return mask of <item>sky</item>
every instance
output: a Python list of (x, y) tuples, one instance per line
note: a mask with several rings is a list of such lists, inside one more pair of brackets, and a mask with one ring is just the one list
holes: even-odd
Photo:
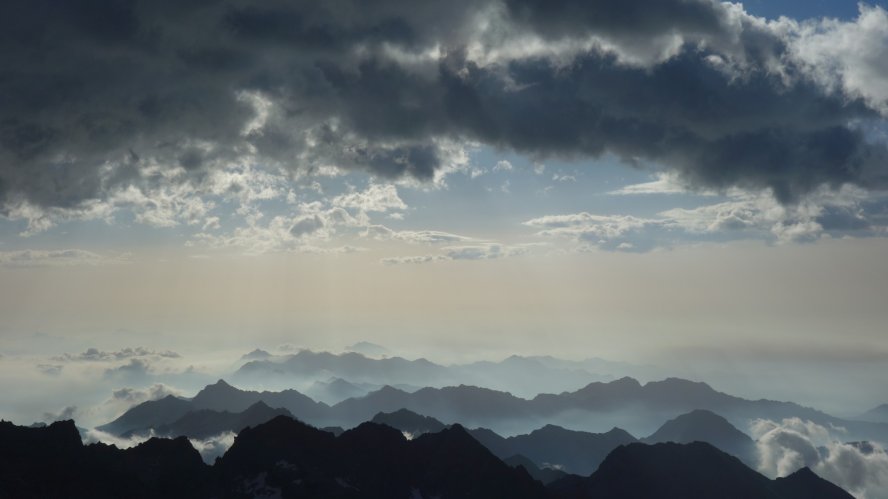
[[(98, 2), (5, 1), (0, 22), (0, 369), (5, 405), (20, 419), (78, 402), (82, 386), (102, 378), (100, 401), (113, 389), (147, 383), (144, 378), (117, 377), (127, 366), (189, 388), (224, 372), (246, 350), (287, 346), (336, 350), (365, 339), (405, 355), (452, 362), (541, 353), (576, 359), (598, 357), (654, 365), (740, 395), (788, 399), (849, 415), (888, 401), (880, 381), (888, 371), (888, 238), (888, 5), (884, 2), (761, 0), (730, 4), (704, 0), (559, 1), (503, 0), (432, 2), (253, 2), (234, 0)], [(108, 355), (91, 367), (69, 365), (80, 351), (122, 352), (141, 347), (141, 354)]]

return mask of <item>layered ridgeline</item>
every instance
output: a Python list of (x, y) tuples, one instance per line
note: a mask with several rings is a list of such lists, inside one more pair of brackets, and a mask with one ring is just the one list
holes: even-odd
[(303, 350), (295, 354), (274, 355), (258, 349), (242, 357), (243, 365), (234, 372), (231, 379), (238, 384), (282, 388), (300, 387), (302, 391), (317, 400), (332, 404), (390, 385), (406, 391), (414, 391), (422, 387), (439, 387), (462, 384), (484, 386), (494, 389), (509, 391), (523, 397), (531, 397), (539, 393), (563, 391), (586, 385), (591, 381), (611, 381), (615, 372), (647, 378), (655, 375), (654, 368), (592, 358), (582, 361), (569, 361), (546, 356), (511, 356), (499, 362), (483, 361), (464, 364), (443, 365), (422, 358), (411, 360), (400, 357), (371, 357), (355, 352), (338, 354)]
[[(706, 442), (726, 453), (738, 458), (751, 467), (755, 467), (757, 463), (755, 443), (752, 439), (720, 416), (709, 411), (695, 410), (667, 422), (651, 435), (639, 440), (621, 428), (614, 428), (604, 433), (593, 433), (566, 429), (555, 425), (548, 425), (526, 434), (504, 437), (485, 427), (466, 430), (494, 454), (504, 460), (526, 460), (541, 470), (549, 469), (584, 475), (594, 472), (607, 455), (618, 447), (636, 442), (655, 443), (673, 442), (678, 443)], [(403, 409), (392, 413), (378, 413), (372, 421), (394, 427), (412, 436), (439, 431), (447, 426), (435, 419)]]
[[(549, 424), (525, 434), (505, 437), (488, 428), (477, 428), (467, 430), (474, 438), (500, 459), (512, 462), (530, 462), (534, 467), (524, 466), (544, 483), (558, 478), (557, 474), (548, 473), (545, 477), (536, 471), (555, 470), (584, 475), (594, 472), (609, 453), (619, 446), (640, 441), (647, 443), (673, 442), (684, 443), (699, 441), (706, 442), (754, 467), (757, 463), (755, 442), (720, 415), (704, 410), (694, 410), (666, 422), (651, 435), (639, 440), (625, 430), (616, 427), (602, 433), (572, 430)], [(226, 431), (237, 432), (244, 428), (265, 422), (279, 415), (292, 415), (286, 408), (273, 409), (260, 399), (239, 413), (201, 409), (190, 411), (170, 423), (161, 423), (149, 428), (141, 427), (132, 414), (142, 415), (146, 421), (156, 422), (161, 418), (145, 408), (181, 407), (168, 398), (138, 406), (114, 422), (101, 428), (106, 430), (120, 426), (122, 420), (140, 428), (126, 429), (120, 436), (144, 435), (181, 436), (202, 439)], [(407, 409), (400, 409), (390, 413), (380, 412), (373, 416), (371, 422), (395, 428), (408, 438), (441, 431), (450, 426), (435, 418), (421, 415)], [(215, 396), (210, 400), (219, 400), (226, 390), (240, 394), (229, 399), (242, 405), (253, 401), (244, 394), (262, 398), (262, 392), (241, 392), (229, 386), (217, 383), (208, 391)], [(203, 406), (208, 404), (206, 390), (192, 400)], [(344, 431), (339, 427), (326, 427), (325, 430), (338, 435)]]
[(844, 420), (791, 402), (745, 399), (719, 392), (704, 383), (673, 378), (642, 384), (630, 377), (609, 382), (594, 382), (576, 391), (538, 395), (528, 400), (506, 392), (466, 385), (437, 388), (426, 388), (410, 392), (387, 386), (360, 397), (350, 398), (333, 405), (315, 401), (295, 390), (257, 392), (238, 389), (221, 380), (203, 389), (192, 399), (169, 397), (140, 404), (99, 429), (118, 435), (161, 430), (165, 426), (175, 429), (178, 420), (190, 412), (205, 410), (239, 413), (260, 401), (274, 409), (285, 409), (297, 418), (319, 427), (335, 426), (348, 428), (371, 419), (375, 414), (406, 409), (447, 422), (458, 422), (467, 426), (489, 428), (501, 434), (523, 433), (551, 424), (594, 432), (603, 432), (617, 426), (637, 435), (650, 435), (665, 421), (698, 409), (715, 412), (736, 427), (745, 428), (755, 419), (779, 420), (795, 417), (829, 427), (843, 427), (848, 440), (888, 441), (888, 423)]
[(187, 439), (151, 439), (128, 450), (102, 444), (83, 445), (73, 421), (58, 422), (43, 428), (20, 427), (0, 422), (0, 497), (29, 498), (118, 498), (237, 498), (256, 497), (305, 498), (441, 498), (498, 497), (543, 499), (630, 498), (647, 497), (696, 499), (701, 498), (847, 499), (852, 496), (805, 469), (783, 479), (771, 480), (746, 467), (742, 462), (705, 443), (648, 445), (636, 443), (618, 447), (606, 457), (597, 471), (589, 476), (565, 475), (546, 485), (535, 479), (520, 462), (510, 465), (498, 458), (458, 424), (411, 439), (390, 426), (369, 422), (336, 436), (285, 416), (278, 416), (267, 422), (241, 431), (227, 452), (211, 466), (204, 464)]

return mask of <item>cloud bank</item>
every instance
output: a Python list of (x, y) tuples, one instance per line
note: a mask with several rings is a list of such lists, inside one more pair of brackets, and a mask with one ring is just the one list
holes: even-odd
[(756, 437), (760, 460), (759, 470), (772, 477), (786, 476), (803, 467), (809, 467), (820, 476), (837, 484), (861, 499), (874, 499), (888, 496), (888, 455), (880, 444), (866, 442), (846, 443), (841, 441), (842, 428), (829, 428), (796, 418), (790, 418), (778, 422), (767, 420), (756, 420), (751, 427), (752, 433)]
[[(251, 190), (225, 190), (225, 178), (248, 169), (257, 180), (264, 170), (290, 178), (341, 170), (363, 170), (382, 178), (433, 181), (462, 161), (464, 144), (480, 144), (539, 157), (591, 158), (611, 153), (629, 163), (656, 161), (695, 189), (769, 189), (780, 204), (792, 203), (823, 186), (834, 189), (849, 183), (865, 189), (885, 189), (888, 157), (884, 136), (888, 81), (888, 15), (882, 8), (862, 6), (857, 20), (765, 20), (746, 13), (741, 5), (707, 0), (559, 1), (507, 0), (408, 2), (392, 0), (372, 4), (351, 0), (326, 3), (275, 0), (258, 4), (244, 0), (95, 2), (91, 1), (13, 0), (0, 7), (0, 64), (6, 71), (0, 82), (0, 214), (28, 222), (27, 235), (68, 219), (109, 219), (119, 208), (133, 209), (137, 221), (162, 227), (183, 223), (213, 226), (207, 194), (265, 196), (280, 186)], [(390, 192), (375, 192), (373, 197), (343, 196), (338, 202), (372, 211), (402, 208)], [(321, 229), (319, 218), (281, 224), (304, 235)]]

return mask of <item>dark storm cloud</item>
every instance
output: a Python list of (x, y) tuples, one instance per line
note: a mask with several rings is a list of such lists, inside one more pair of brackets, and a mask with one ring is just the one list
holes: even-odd
[(567, 35), (598, 33), (636, 35), (643, 32), (650, 37), (673, 32), (719, 34), (724, 30), (726, 12), (720, 4), (706, 0), (668, 0), (656, 1), (634, 0), (600, 0), (592, 2), (580, 0), (506, 0), (505, 4), (510, 16), (515, 22), (529, 27), (549, 38), (561, 38)]
[[(561, 1), (451, 2), (272, 1), (259, 3), (234, 0), (147, 1), (13, 0), (0, 6), (0, 201), (8, 215), (12, 206), (28, 203), (43, 208), (81, 208), (87, 200), (104, 200), (127, 185), (156, 186), (168, 182), (200, 183), (207, 171), (234, 161), (255, 161), (297, 171), (327, 164), (367, 170), (382, 176), (430, 179), (447, 161), (441, 141), (471, 140), (536, 156), (592, 157), (611, 152), (631, 162), (646, 158), (674, 168), (699, 187), (772, 188), (780, 200), (790, 201), (822, 184), (884, 187), (886, 146), (869, 143), (850, 123), (881, 118), (860, 99), (827, 89), (799, 70), (787, 51), (784, 35), (752, 20), (733, 7), (710, 1)], [(545, 54), (494, 56), (532, 39), (594, 41), (591, 47), (568, 54), (568, 63)], [(659, 37), (678, 39), (674, 53), (658, 53)], [(173, 177), (158, 172), (179, 165), (184, 171)], [(486, 61), (476, 60), (479, 51), (489, 55)], [(628, 63), (621, 50), (634, 55)]]

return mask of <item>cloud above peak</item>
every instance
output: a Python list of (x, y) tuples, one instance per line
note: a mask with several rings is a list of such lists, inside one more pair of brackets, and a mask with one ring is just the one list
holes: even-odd
[[(722, 190), (734, 187), (771, 190), (779, 203), (791, 203), (820, 188), (854, 184), (867, 189), (886, 187), (888, 157), (885, 142), (867, 131), (872, 124), (885, 125), (888, 79), (881, 63), (888, 47), (888, 15), (879, 7), (862, 7), (856, 20), (766, 21), (746, 13), (740, 5), (709, 0), (601, 2), (510, 0), (407, 2), (395, 0), (373, 5), (349, 0), (334, 8), (308, 1), (252, 3), (244, 0), (100, 2), (70, 1), (61, 8), (48, 0), (13, 0), (0, 7), (0, 64), (7, 71), (0, 84), (0, 213), (9, 218), (27, 220), (33, 232), (64, 219), (104, 219), (121, 206), (138, 212), (137, 221), (163, 227), (183, 223), (207, 225), (206, 192), (235, 197), (241, 190), (215, 191), (221, 173), (249, 164), (289, 179), (332, 171), (365, 170), (380, 179), (407, 178), (426, 183), (461, 165), (461, 144), (480, 144), (537, 157), (593, 158), (610, 153), (628, 162), (655, 161), (694, 188)], [(389, 187), (378, 186), (379, 192), (345, 194), (339, 202), (350, 207), (380, 211), (403, 209)]]

